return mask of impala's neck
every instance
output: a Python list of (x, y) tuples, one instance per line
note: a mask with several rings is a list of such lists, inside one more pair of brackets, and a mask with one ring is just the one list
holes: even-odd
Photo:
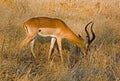
[(67, 40), (71, 41), (72, 42), (77, 45), (77, 46), (81, 48), (85, 51), (87, 50), (85, 42), (82, 38), (79, 37), (74, 34), (73, 35), (67, 38)]

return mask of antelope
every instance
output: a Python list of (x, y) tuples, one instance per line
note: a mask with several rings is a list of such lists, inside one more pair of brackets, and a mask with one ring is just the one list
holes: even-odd
[[(23, 27), (25, 28), (27, 36), (26, 37), (22, 42), (21, 45), (21, 47), (25, 46), (29, 43), (30, 43), (31, 51), (34, 58), (36, 58), (36, 56), (33, 49), (34, 49), (35, 36), (36, 37), (38, 35), (45, 37), (49, 37), (47, 36), (51, 37), (51, 43), (48, 56), (48, 60), (50, 60), (52, 51), (55, 43), (56, 41), (58, 45), (59, 54), (60, 52), (61, 61), (63, 62), (62, 48), (62, 44), (61, 43), (62, 39), (66, 39), (72, 42), (82, 49), (82, 51), (85, 55), (87, 53), (89, 46), (95, 38), (95, 35), (92, 28), (93, 24), (93, 22), (88, 23), (85, 28), (85, 29), (87, 36), (86, 35), (87, 42), (85, 42), (85, 40), (81, 37), (79, 36), (81, 35), (77, 36), (64, 22), (64, 21), (61, 20), (56, 18), (40, 17), (36, 17), (32, 18), (23, 23)], [(87, 30), (88, 25), (91, 24), (92, 23), (91, 28), (91, 32), (92, 32), (93, 37), (90, 41), (90, 38), (89, 34)]]

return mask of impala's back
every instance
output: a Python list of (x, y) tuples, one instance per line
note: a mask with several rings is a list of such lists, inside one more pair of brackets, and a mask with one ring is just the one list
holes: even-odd
[(29, 25), (31, 27), (40, 28), (44, 28), (42, 27), (47, 28), (65, 28), (66, 26), (66, 25), (62, 20), (54, 18), (42, 17), (34, 17), (36, 18), (32, 18), (25, 22), (24, 23), (25, 25)]

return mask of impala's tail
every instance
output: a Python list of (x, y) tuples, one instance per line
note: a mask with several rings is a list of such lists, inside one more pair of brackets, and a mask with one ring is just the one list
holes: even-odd
[[(94, 23), (93, 22), (89, 22), (85, 27), (85, 31), (87, 35), (86, 38), (88, 44), (87, 46), (88, 50), (91, 43), (92, 43), (95, 38), (96, 37), (94, 32), (93, 29), (93, 25)], [(88, 24), (89, 26), (91, 23), (91, 28), (90, 28), (92, 36), (92, 38), (90, 38), (90, 35), (87, 29), (88, 28)]]

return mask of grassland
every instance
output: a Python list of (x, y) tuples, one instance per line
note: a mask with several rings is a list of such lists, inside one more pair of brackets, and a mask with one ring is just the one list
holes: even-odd
[[(109, 1), (105, 0), (69, 0), (33, 0), (1, 0), (0, 3), (0, 81), (120, 81), (120, 29), (119, 31), (120, 25), (120, 1), (118, 0), (113, 0)], [(23, 22), (32, 17), (36, 17), (39, 16), (45, 16), (54, 18), (58, 18), (62, 20), (77, 34), (81, 34), (82, 37), (85, 38), (85, 33), (84, 28), (87, 23), (91, 21), (95, 22), (94, 26), (94, 30), (96, 34), (96, 38), (92, 44), (91, 43), (91, 48), (89, 54), (85, 57), (84, 58), (79, 48), (72, 43), (66, 40), (63, 40), (62, 45), (63, 43), (63, 52), (65, 63), (64, 65), (61, 63), (58, 51), (55, 49), (53, 54), (54, 60), (51, 62), (47, 60), (48, 51), (49, 51), (50, 42), (50, 38), (43, 38), (38, 36), (36, 42), (35, 46), (35, 50), (36, 54), (38, 57), (37, 59), (33, 59), (33, 57), (31, 53), (29, 45), (21, 49), (18, 48), (19, 43), (25, 38), (25, 31), (22, 25)]]

